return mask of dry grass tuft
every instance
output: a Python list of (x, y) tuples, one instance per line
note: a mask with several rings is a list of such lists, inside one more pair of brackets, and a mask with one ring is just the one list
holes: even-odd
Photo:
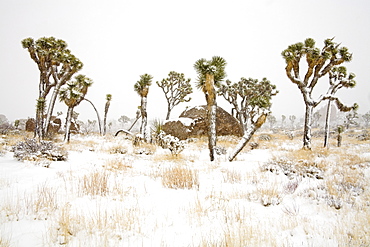
[(133, 163), (132, 162), (125, 160), (121, 158), (114, 158), (116, 159), (111, 159), (106, 161), (105, 168), (109, 171), (126, 171), (130, 168), (132, 168), (132, 165), (129, 163)]
[(57, 195), (57, 190), (49, 187), (45, 184), (43, 184), (38, 186), (36, 194), (36, 198), (32, 198), (30, 199), (34, 216), (34, 219), (45, 219), (45, 220), (58, 208)]
[(134, 148), (133, 152), (136, 154), (140, 154), (151, 155), (155, 153), (157, 149), (157, 146), (153, 144), (147, 143), (141, 143), (140, 145), (136, 146), (134, 146)]
[(199, 183), (198, 172), (197, 170), (193, 170), (189, 168), (180, 166), (174, 166), (176, 167), (167, 168), (163, 169), (161, 173), (162, 173), (162, 183), (164, 187), (174, 189), (194, 189), (192, 188), (198, 189), (199, 187)]
[(0, 235), (0, 247), (9, 247), (11, 246), (10, 241), (10, 239), (4, 236)]
[(89, 174), (83, 176), (83, 177), (80, 181), (80, 186), (79, 193), (82, 193), (82, 195), (99, 196), (105, 196), (107, 195), (109, 191), (108, 182), (109, 175), (106, 170), (102, 170), (104, 171), (94, 171)]
[(186, 160), (183, 154), (173, 155), (170, 153), (162, 153), (160, 154), (156, 154), (152, 159), (155, 163), (168, 162), (174, 163), (181, 164), (185, 163), (185, 159)]
[(69, 243), (71, 236), (75, 235), (78, 230), (74, 227), (76, 227), (76, 223), (79, 219), (71, 215), (71, 205), (67, 203), (67, 204), (63, 206), (60, 212), (57, 222), (57, 228), (58, 234), (57, 232), (58, 243), (61, 245), (65, 245)]
[(225, 183), (229, 183), (233, 184), (236, 183), (240, 183), (242, 181), (243, 177), (242, 177), (241, 173), (235, 170), (230, 170), (226, 169), (228, 170), (223, 171), (223, 178)]

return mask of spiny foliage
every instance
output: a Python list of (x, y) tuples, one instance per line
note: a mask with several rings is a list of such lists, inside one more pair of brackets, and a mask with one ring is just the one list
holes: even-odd
[(83, 63), (79, 59), (75, 57), (67, 47), (67, 43), (61, 39), (57, 39), (54, 37), (43, 37), (35, 41), (33, 38), (27, 38), (21, 41), (22, 47), (28, 50), (32, 59), (38, 64), (39, 68), (47, 71), (52, 65), (57, 65), (55, 66), (63, 65), (62, 72), (68, 70), (72, 70), (77, 71), (83, 68)]
[(206, 75), (207, 74), (213, 75), (215, 85), (217, 86), (226, 76), (225, 68), (227, 64), (225, 59), (219, 56), (213, 56), (211, 60), (207, 60), (203, 58), (200, 59), (195, 62), (194, 67), (198, 75), (197, 83), (196, 85), (198, 89), (204, 90), (205, 85)]
[(135, 92), (136, 92), (142, 97), (146, 97), (148, 93), (149, 89), (149, 88), (151, 85), (153, 77), (151, 75), (147, 74), (144, 74), (140, 76), (140, 80), (135, 83), (134, 88)]
[(89, 78), (84, 75), (78, 75), (74, 78), (75, 80), (67, 82), (66, 86), (60, 89), (60, 101), (63, 101), (69, 107), (74, 107), (78, 105), (84, 98), (86, 94), (88, 89), (93, 83), (92, 79)]
[[(342, 63), (351, 61), (353, 55), (349, 52), (347, 47), (340, 47), (340, 44), (333, 42), (334, 38), (324, 40), (324, 46), (321, 50), (315, 46), (316, 41), (311, 38), (307, 38), (304, 42), (300, 42), (290, 45), (287, 49), (283, 50), (281, 54), (287, 64), (286, 69), (287, 74), (290, 80), (295, 83), (303, 83), (304, 85), (313, 88), (317, 82), (318, 78), (319, 78), (327, 74), (333, 67)], [(299, 81), (299, 66), (300, 60), (305, 56), (308, 66), (308, 70), (304, 78), (303, 82)], [(308, 83), (312, 76), (312, 80), (308, 86)], [(294, 76), (292, 73), (293, 70)]]

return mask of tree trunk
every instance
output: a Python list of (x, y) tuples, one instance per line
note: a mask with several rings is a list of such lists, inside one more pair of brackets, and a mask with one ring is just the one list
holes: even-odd
[(146, 112), (147, 104), (147, 97), (141, 97), (141, 109), (142, 123), (140, 128), (140, 132), (143, 136), (146, 141), (147, 139), (147, 135), (146, 131), (147, 125), (147, 110)]
[(306, 103), (305, 122), (303, 140), (303, 148), (306, 149), (311, 150), (311, 138), (312, 140), (311, 131), (312, 123), (313, 111), (314, 107), (306, 102)]
[(66, 119), (65, 132), (64, 141), (65, 143), (69, 143), (70, 139), (70, 132), (71, 122), (73, 111), (73, 107), (68, 107), (67, 115)]
[(228, 159), (230, 162), (234, 160), (234, 159), (237, 155), (246, 145), (250, 140), (253, 135), (258, 128), (255, 124), (252, 124), (249, 129), (245, 129), (244, 132), (244, 134), (241, 141), (238, 143), (234, 150), (230, 154)]
[(59, 82), (55, 87), (52, 95), (50, 101), (48, 109), (46, 116), (46, 119), (44, 125), (44, 137), (47, 137), (48, 135), (49, 128), (50, 122), (50, 120), (52, 116), (54, 107), (55, 107), (55, 103), (60, 89), (61, 85)]
[(206, 74), (205, 87), (206, 98), (207, 104), (207, 113), (208, 125), (208, 145), (210, 153), (210, 161), (214, 161), (214, 150), (216, 146), (217, 141), (216, 124), (216, 112), (217, 108), (216, 99), (216, 93), (214, 87), (214, 76), (210, 74)]
[(40, 96), (39, 97), (37, 100), (36, 110), (35, 129), (35, 137), (38, 137), (39, 141), (44, 138), (43, 132), (44, 133), (43, 129), (44, 123), (44, 116), (45, 104), (46, 102), (44, 97)]
[(139, 119), (141, 118), (141, 115), (137, 117), (128, 130), (128, 131), (132, 131), (131, 130)]
[(166, 120), (169, 120), (171, 112), (171, 108), (169, 104), (168, 106), (166, 118)]
[(337, 140), (337, 147), (341, 147), (342, 139), (342, 137), (340, 133), (338, 133)]
[(106, 124), (107, 114), (109, 109), (110, 103), (108, 100), (105, 106), (104, 121), (103, 126), (104, 128), (103, 135), (106, 135)]
[(324, 147), (330, 148), (329, 147), (329, 143), (330, 127), (330, 123), (331, 107), (331, 100), (329, 100), (327, 106), (326, 116), (325, 127), (325, 132), (324, 143)]
[(208, 110), (209, 112), (209, 119), (210, 117), (209, 124), (209, 135), (208, 133), (209, 139), (209, 144), (208, 144), (210, 152), (210, 160), (213, 161), (214, 159), (214, 150), (216, 146), (217, 139), (216, 126), (216, 114), (217, 106), (216, 104), (212, 104)]
[(96, 113), (98, 121), (99, 128), (99, 132), (100, 136), (102, 134), (101, 123), (100, 117), (98, 112), (96, 108), (93, 103), (89, 100), (85, 98), (84, 99), (84, 100), (90, 103), (94, 109)]

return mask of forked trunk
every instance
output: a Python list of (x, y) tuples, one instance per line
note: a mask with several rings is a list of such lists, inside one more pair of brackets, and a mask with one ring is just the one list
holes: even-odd
[(324, 147), (330, 148), (329, 147), (329, 141), (330, 127), (330, 123), (331, 107), (331, 100), (328, 101), (328, 102), (326, 114), (325, 131), (324, 143)]
[(314, 107), (311, 105), (306, 103), (305, 122), (304, 128), (303, 143), (303, 149), (311, 150), (311, 140), (312, 138), (311, 133), (312, 119), (313, 115), (313, 111)]

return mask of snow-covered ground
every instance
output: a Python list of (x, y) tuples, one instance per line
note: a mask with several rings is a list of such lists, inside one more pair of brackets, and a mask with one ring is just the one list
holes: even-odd
[[(154, 145), (144, 144), (139, 147), (133, 147), (132, 142), (122, 137), (72, 136), (72, 143), (63, 146), (69, 153), (67, 161), (54, 161), (50, 162), (30, 161), (21, 162), (14, 159), (10, 147), (20, 136), (3, 136), (0, 148), (0, 246), (207, 246), (370, 246), (370, 141), (357, 141), (354, 137), (344, 136), (342, 148), (334, 147), (334, 139), (330, 150), (321, 148), (321, 138), (314, 140), (312, 152), (301, 150), (301, 138), (290, 139), (283, 135), (271, 134), (273, 140), (263, 141), (258, 139), (259, 132), (254, 139), (260, 144), (256, 150), (247, 146), (234, 162), (228, 162), (226, 154), (218, 155), (216, 161), (210, 163), (205, 139), (196, 139), (188, 143), (185, 150), (178, 156), (172, 156), (170, 151)], [(222, 137), (217, 144), (230, 152), (236, 143), (235, 138)]]

